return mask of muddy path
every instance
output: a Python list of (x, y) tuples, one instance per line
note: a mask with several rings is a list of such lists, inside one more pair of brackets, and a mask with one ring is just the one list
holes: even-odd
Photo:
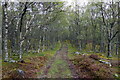
[(63, 45), (60, 49), (60, 50), (57, 51), (53, 58), (49, 61), (48, 62), (46, 66), (44, 66), (42, 70), (43, 70), (41, 74), (37, 76), (39, 77), (37, 78), (75, 78), (76, 76), (75, 72), (74, 67), (70, 61), (69, 62), (68, 53), (68, 49), (67, 45)]

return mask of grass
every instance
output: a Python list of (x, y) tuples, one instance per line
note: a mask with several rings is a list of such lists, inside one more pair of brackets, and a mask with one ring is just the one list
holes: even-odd
[[(24, 61), (26, 58), (32, 57), (43, 56), (48, 56), (49, 59), (51, 57), (56, 53), (57, 49), (58, 51), (61, 45), (61, 43), (59, 41), (57, 44), (56, 42), (55, 48), (53, 50), (49, 50), (42, 52), (38, 53), (34, 53), (30, 52), (31, 53), (24, 53), (22, 56)], [(18, 60), (19, 58), (19, 56), (17, 55), (10, 57), (14, 60)]]
[[(92, 44), (91, 43), (86, 45), (86, 49), (83, 49), (79, 51), (76, 47), (73, 47), (69, 42), (68, 47), (68, 53), (79, 52), (82, 54), (84, 54), (84, 53), (88, 55), (95, 54), (99, 55), (101, 58), (110, 59), (114, 60), (118, 60), (118, 55), (113, 54), (116, 52), (112, 52), (112, 57), (107, 58), (107, 53), (101, 52), (103, 53), (99, 52), (97, 53), (93, 51), (91, 51), (92, 49)], [(67, 56), (71, 57), (75, 55), (76, 54), (70, 54)], [(96, 49), (99, 50), (99, 46), (97, 44)]]
[(73, 45), (69, 44), (68, 45), (68, 52), (71, 53), (78, 51), (77, 48), (71, 46)]
[(76, 49), (78, 48), (73, 47), (69, 42), (68, 47), (68, 54), (69, 52), (68, 56), (70, 59), (74, 58), (74, 55), (76, 54), (71, 54), (71, 53), (79, 51)]
[(58, 77), (63, 78), (70, 78), (71, 76), (71, 72), (69, 68), (67, 63), (63, 60), (61, 59), (56, 59), (54, 63), (52, 65), (48, 73), (48, 77), (53, 78), (60, 78)]
[(0, 66), (2, 66), (2, 59), (0, 59)]
[[(18, 68), (23, 69), (21, 70), (26, 70), (26, 66), (30, 66), (29, 62), (30, 63), (34, 63), (35, 65), (31, 65), (31, 67), (39, 68), (40, 70), (39, 66), (41, 66), (42, 66), (46, 63), (45, 62), (46, 61), (42, 60), (44, 63), (41, 62), (41, 60), (40, 61), (38, 60), (40, 59), (42, 59), (44, 59), (39, 57), (44, 57), (51, 58), (56, 52), (60, 47), (61, 46), (60, 42), (56, 44), (54, 49), (52, 50), (45, 51), (40, 53), (31, 53), (33, 52), (29, 53), (24, 53), (23, 56), (23, 60), (26, 61), (24, 62), (28, 64), (24, 65), (24, 63), (19, 64), (21, 63), (15, 63), (3, 62), (2, 60), (2, 65), (3, 69), (2, 69), (4, 73), (3, 74), (4, 77), (6, 77), (10, 74), (5, 74), (8, 73), (12, 70), (14, 70)], [(12, 57), (14, 60), (18, 60), (18, 56), (14, 56)], [(20, 64), (22, 67), (23, 68), (20, 68)], [(39, 64), (39, 65), (38, 67), (37, 65)], [(39, 61), (38, 63), (37, 61), (38, 61)]]
[(45, 51), (40, 53), (41, 54), (47, 55), (49, 59), (50, 58), (53, 57), (57, 50), (59, 50), (61, 46), (61, 43), (59, 42), (54, 46), (56, 47), (52, 50)]

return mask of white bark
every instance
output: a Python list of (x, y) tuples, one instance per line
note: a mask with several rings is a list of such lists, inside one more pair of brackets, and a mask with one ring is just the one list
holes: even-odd
[(4, 44), (5, 52), (5, 61), (8, 61), (8, 42), (7, 44), (8, 40), (7, 42), (8, 34), (8, 20), (7, 11), (7, 7), (6, 5), (4, 10), (5, 14), (5, 40)]
[[(20, 49), (19, 59), (21, 60), (22, 58), (22, 41), (20, 41)], [(20, 32), (20, 40), (22, 39), (22, 32)]]
[(31, 19), (29, 20), (31, 21), (27, 21), (26, 27), (26, 31), (24, 36), (26, 36), (28, 32), (28, 30), (29, 32), (31, 28), (29, 27), (31, 23), (35, 16), (34, 14)]
[(40, 49), (41, 41), (41, 35), (40, 37), (39, 43), (38, 46), (39, 44), (38, 49), (38, 53), (40, 53)]
[(25, 39), (24, 39), (28, 32), (29, 32), (30, 28), (30, 26), (29, 28), (30, 24), (34, 18), (34, 14), (28, 23), (27, 21), (26, 30), (26, 31), (24, 35), (25, 36), (22, 36), (22, 32), (20, 32), (20, 51), (19, 58), (21, 61), (22, 57), (22, 46)]
[(116, 55), (118, 55), (119, 51), (118, 53), (119, 46), (119, 42), (117, 40), (116, 47)]
[(81, 40), (79, 40), (79, 50), (82, 50)]

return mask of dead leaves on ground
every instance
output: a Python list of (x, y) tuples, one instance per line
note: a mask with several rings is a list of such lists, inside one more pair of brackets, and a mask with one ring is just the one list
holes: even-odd
[(79, 78), (99, 78), (104, 79), (109, 78), (113, 78), (113, 74), (115, 74), (114, 70), (110, 67), (109, 66), (99, 62), (100, 61), (96, 61), (100, 59), (99, 58), (97, 55), (89, 55), (91, 56), (85, 55), (79, 55), (78, 57), (78, 54), (75, 58), (70, 60), (71, 62), (72, 60), (73, 65), (74, 63), (76, 73), (78, 74)]
[[(12, 65), (14, 63), (11, 63), (11, 65), (4, 66), (2, 70), (4, 71), (2, 71), (3, 73), (3, 78), (7, 78), (5, 77), (10, 78), (14, 78), (16, 73), (15, 74), (15, 69), (20, 69), (24, 71), (25, 72), (25, 76), (24, 74), (25, 78), (36, 78), (37, 76), (37, 72), (39, 72), (40, 68), (46, 63), (47, 59), (47, 57), (45, 56), (40, 56), (38, 57), (33, 57), (25, 59), (25, 63), (19, 63), (21, 62), (15, 63), (16, 64)], [(9, 62), (8, 64), (10, 64)]]

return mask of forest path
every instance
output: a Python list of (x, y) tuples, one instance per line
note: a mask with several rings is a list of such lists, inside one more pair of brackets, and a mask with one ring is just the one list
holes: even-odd
[(43, 70), (41, 74), (37, 76), (39, 77), (37, 78), (71, 78), (75, 77), (75, 73), (73, 69), (74, 69), (72, 64), (70, 62), (67, 55), (68, 53), (67, 49), (68, 51), (67, 45), (63, 45), (61, 49), (57, 51), (53, 58), (52, 58), (42, 70)]

